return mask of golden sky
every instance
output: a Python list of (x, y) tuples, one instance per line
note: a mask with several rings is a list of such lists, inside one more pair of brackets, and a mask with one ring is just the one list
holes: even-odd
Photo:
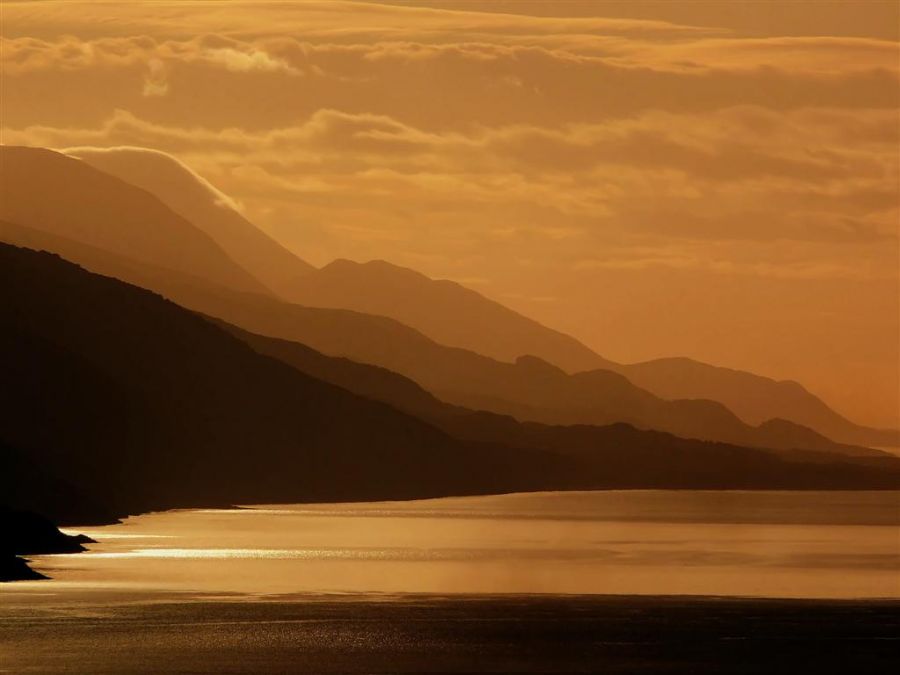
[(897, 425), (900, 328), (898, 269), (900, 5), (892, 0), (780, 2), (486, 2), (204, 2), (3, 2), (2, 9), (2, 142), (60, 147), (140, 145), (173, 154), (233, 198), (250, 219), (315, 265), (340, 257), (362, 260), (382, 258), (438, 277), (455, 279), (586, 342), (604, 356), (624, 362), (678, 354), (780, 378), (797, 379), (859, 421)]

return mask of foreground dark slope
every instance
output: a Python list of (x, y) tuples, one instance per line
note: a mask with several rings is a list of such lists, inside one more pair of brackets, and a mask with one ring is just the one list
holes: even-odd
[(712, 401), (665, 401), (631, 384), (625, 377), (609, 371), (595, 371), (570, 375), (552, 365), (530, 356), (513, 363), (503, 363), (465, 350), (446, 347), (391, 319), (342, 310), (309, 308), (258, 295), (237, 293), (189, 276), (149, 267), (89, 246), (13, 224), (0, 222), (0, 235), (5, 241), (55, 251), (93, 270), (127, 280), (159, 292), (186, 307), (223, 320), (259, 334), (303, 343), (321, 352), (387, 368), (408, 377), (450, 403), (549, 424), (581, 424), (604, 425), (622, 421), (641, 428), (663, 430), (684, 437), (725, 442), (739, 445), (791, 449), (801, 448), (859, 454), (867, 451), (836, 444), (808, 429), (786, 422), (752, 427), (743, 423), (722, 405)]
[(228, 205), (205, 182), (167, 154), (138, 148), (80, 149), (68, 151), (96, 167), (153, 193), (172, 209), (215, 239), (235, 260), (287, 300), (303, 305), (345, 309), (390, 317), (416, 329), (441, 344), (463, 348), (503, 361), (513, 361), (521, 355), (532, 354), (571, 372), (602, 368), (624, 374), (631, 382), (663, 399), (709, 399), (723, 404), (743, 421), (755, 426), (772, 418), (781, 418), (812, 428), (834, 440), (857, 445), (900, 445), (900, 430), (879, 430), (857, 425), (840, 415), (796, 382), (775, 380), (739, 370), (718, 367), (684, 358), (667, 358), (633, 364), (618, 364), (603, 358), (573, 338), (553, 330), (457, 283), (431, 279), (417, 272), (380, 261), (361, 264), (339, 259), (318, 271), (283, 248)]
[[(520, 437), (525, 449), (498, 443), (461, 441), (395, 408), (310, 377), (278, 360), (260, 354), (209, 321), (143, 289), (88, 272), (53, 255), (0, 244), (0, 393), (0, 453), (4, 499), (11, 507), (32, 509), (63, 523), (83, 522), (154, 509), (234, 503), (394, 499), (521, 490), (618, 487), (812, 488), (886, 488), (898, 485), (897, 470), (847, 463), (801, 464), (761, 451), (643, 434), (642, 448), (629, 441), (637, 431), (623, 427), (591, 437), (573, 429), (577, 443), (555, 435), (541, 439), (531, 434), (492, 425), (487, 431), (499, 440)], [(560, 453), (539, 450), (553, 439)], [(472, 439), (490, 437), (478, 431)]]
[[(1, 440), (34, 465), (45, 467), (115, 514), (178, 506), (245, 502), (403, 498), (585, 485), (575, 464), (551, 454), (461, 443), (417, 419), (312, 378), (254, 351), (207, 321), (145, 290), (89, 273), (53, 255), (1, 245), (0, 254), (0, 337), (2, 341), (0, 421)], [(48, 497), (48, 502), (28, 506), (67, 523), (73, 519)], [(53, 491), (46, 485), (36, 485), (33, 494)]]

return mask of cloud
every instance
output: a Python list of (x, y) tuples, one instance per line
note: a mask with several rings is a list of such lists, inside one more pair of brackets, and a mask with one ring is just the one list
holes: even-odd
[[(182, 157), (189, 165), (229, 172), (243, 201), (301, 199), (306, 203), (343, 198), (346, 209), (363, 202), (387, 212), (385, 219), (402, 228), (395, 204), (401, 200), (426, 213), (483, 211), (503, 220), (518, 219), (514, 233), (554, 240), (575, 239), (619, 232), (702, 240), (778, 240), (871, 242), (896, 238), (898, 160), (886, 112), (869, 111), (863, 115), (837, 111), (803, 111), (785, 116), (746, 106), (701, 116), (652, 112), (628, 120), (550, 128), (521, 125), (481, 128), (470, 133), (427, 131), (381, 115), (322, 110), (291, 126), (268, 130), (189, 128), (151, 123), (121, 110), (96, 129), (32, 127), (4, 130), (4, 141), (59, 147), (75, 145), (153, 147)], [(868, 143), (848, 142), (847, 128), (867, 127)]]
[[(147, 36), (98, 38), (4, 39), (0, 55), (5, 86), (4, 114), (7, 124), (72, 124), (72, 114), (97, 124), (116, 106), (143, 116), (164, 117), (184, 125), (279, 127), (322, 108), (381, 114), (424, 129), (470, 129), (478, 125), (525, 124), (548, 126), (626, 118), (651, 110), (693, 114), (746, 104), (778, 111), (812, 108), (896, 109), (900, 101), (896, 50), (877, 41), (828, 40), (813, 48), (810, 38), (798, 46), (777, 41), (778, 49), (745, 46), (740, 39), (657, 44), (619, 39), (604, 43), (601, 52), (586, 53), (535, 44), (501, 44), (483, 35), (477, 40), (435, 44), (424, 42), (319, 43), (292, 37), (246, 39), (206, 34), (182, 41)], [(229, 96), (229, 105), (221, 105), (223, 95)]]
[[(156, 3), (150, 8), (145, 3), (47, 0), (40, 3), (8, 2), (4, 6), (5, 32), (10, 35), (42, 36), (60, 34), (59, 27), (65, 26), (66, 32), (93, 37), (127, 34), (144, 34), (167, 38), (176, 38), (199, 33), (215, 33), (244, 38), (280, 35), (298, 35), (330, 41), (391, 38), (401, 35), (428, 36), (435, 41), (461, 33), (539, 40), (543, 37), (604, 35), (677, 39), (687, 36), (722, 35), (725, 31), (664, 21), (594, 17), (544, 17), (486, 12), (401, 6), (363, 2), (331, 1), (277, 2), (180, 0), (176, 3)], [(116, 22), (107, 21), (111, 11), (115, 13)]]
[(143, 91), (143, 95), (147, 97), (154, 96), (164, 96), (168, 91), (168, 85), (166, 77), (166, 66), (161, 60), (153, 58), (147, 62), (147, 67), (148, 71), (144, 80)]
[(181, 186), (193, 186), (214, 204), (240, 211), (242, 207), (237, 201), (214, 186), (209, 181), (172, 155), (151, 148), (129, 146), (94, 147), (90, 146), (80, 146), (60, 149), (64, 153), (84, 160), (103, 170), (108, 167), (115, 173), (122, 175), (116, 169), (127, 169), (139, 175), (143, 173), (153, 173), (161, 180), (181, 178), (186, 176), (190, 180), (180, 181)]

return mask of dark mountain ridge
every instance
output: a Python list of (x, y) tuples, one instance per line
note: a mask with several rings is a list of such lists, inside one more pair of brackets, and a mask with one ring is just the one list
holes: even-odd
[[(785, 488), (881, 488), (897, 486), (900, 471), (850, 462), (800, 463), (758, 450), (682, 441), (680, 447), (659, 445), (648, 435), (645, 455), (631, 455), (628, 445), (590, 443), (573, 453), (570, 443), (559, 443), (566, 453), (494, 442), (464, 441), (393, 407), (308, 376), (280, 360), (258, 353), (217, 325), (149, 291), (84, 270), (54, 255), (0, 244), (0, 379), (0, 458), (13, 472), (2, 480), (18, 486), (10, 495), (30, 500), (27, 506), (66, 524), (91, 512), (79, 494), (98, 504), (97, 519), (166, 508), (250, 503), (379, 500), (532, 490), (583, 489), (618, 486)], [(619, 426), (615, 434), (642, 433)], [(56, 491), (70, 489), (65, 501)]]
[(800, 438), (804, 449), (865, 454), (867, 450), (841, 445), (787, 423), (776, 427), (752, 427), (743, 423), (722, 405), (712, 401), (666, 401), (632, 385), (624, 376), (608, 371), (591, 371), (572, 375), (536, 357), (522, 357), (514, 364), (500, 362), (465, 350), (446, 347), (391, 319), (342, 310), (300, 307), (261, 295), (235, 292), (197, 278), (139, 264), (89, 246), (13, 224), (0, 222), (0, 234), (6, 241), (60, 252), (95, 270), (157, 290), (181, 305), (257, 333), (305, 344), (321, 352), (379, 366), (404, 375), (451, 404), (513, 416), (518, 419), (556, 425), (629, 423), (639, 428), (667, 431), (675, 435), (747, 446), (793, 449)]
[[(685, 450), (692, 452), (690, 461), (707, 452), (719, 452), (724, 456), (734, 451), (734, 447), (724, 444), (683, 439), (667, 433), (639, 430), (630, 425), (619, 423), (601, 427), (586, 425), (561, 426), (519, 421), (512, 417), (484, 411), (477, 411), (443, 402), (409, 379), (380, 367), (357, 363), (345, 358), (330, 357), (299, 343), (256, 335), (220, 321), (215, 323), (238, 337), (259, 352), (276, 358), (307, 374), (375, 400), (380, 400), (429, 422), (458, 438), (482, 442), (496, 442), (521, 447), (547, 449), (593, 461), (604, 458), (604, 480), (617, 487), (647, 485), (655, 474), (660, 481), (665, 472), (679, 471), (675, 465), (685, 463)], [(802, 443), (789, 450), (770, 451), (783, 459), (827, 463), (847, 461), (847, 456), (853, 456), (854, 462), (891, 469), (900, 468), (900, 460), (883, 453), (876, 454), (860, 453), (853, 447), (842, 448), (840, 453), (802, 450)], [(795, 425), (781, 420), (772, 420), (769, 425), (783, 428), (779, 431), (786, 436), (795, 431)]]
[[(205, 320), (145, 290), (87, 272), (56, 257), (3, 245), (0, 249), (0, 303), (2, 307), (2, 441), (61, 476), (116, 515), (174, 506), (270, 501), (351, 500), (465, 494), (529, 489), (542, 484), (565, 487), (573, 476), (571, 463), (554, 455), (462, 443), (415, 418), (301, 374), (272, 359), (261, 355)], [(40, 511), (69, 523), (67, 515), (35, 503)]]

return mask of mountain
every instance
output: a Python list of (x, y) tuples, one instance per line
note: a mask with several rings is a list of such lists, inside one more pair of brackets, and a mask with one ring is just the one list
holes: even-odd
[(171, 156), (157, 151), (128, 147), (107, 149), (91, 148), (71, 148), (65, 154), (79, 158), (92, 166), (152, 193), (173, 210), (214, 238), (231, 257), (283, 298), (295, 303), (316, 307), (341, 308), (390, 317), (419, 330), (442, 344), (465, 348), (502, 360), (511, 361), (522, 354), (535, 354), (572, 371), (606, 366), (606, 361), (573, 338), (548, 328), (454, 282), (433, 280), (417, 272), (380, 261), (359, 264), (340, 259), (318, 270), (288, 251), (247, 220), (229, 204), (228, 198)]
[[(88, 272), (53, 255), (0, 244), (0, 380), (0, 442), (58, 475), (115, 515), (179, 506), (285, 501), (368, 500), (563, 488), (586, 484), (583, 467), (557, 454), (458, 441), (416, 418), (305, 375), (252, 349), (206, 320), (146, 290)], [(71, 514), (57, 511), (59, 503), (34, 503), (29, 506), (64, 523), (71, 522)], [(27, 493), (52, 497), (47, 485), (34, 485)], [(32, 474), (6, 477), (19, 483)]]
[[(841, 458), (807, 461), (748, 448), (689, 441), (619, 426), (604, 430), (550, 430), (559, 451), (546, 450), (539, 434), (511, 420), (498, 420), (513, 427), (512, 433), (492, 425), (497, 442), (459, 439), (393, 407), (307, 375), (282, 361), (260, 353), (219, 326), (149, 291), (87, 271), (52, 254), (0, 245), (0, 418), (0, 457), (7, 472), (2, 479), (19, 487), (4, 498), (14, 510), (23, 508), (9, 497), (30, 498), (29, 507), (66, 524), (84, 515), (85, 503), (65, 504), (55, 492), (63, 476), (76, 503), (82, 493), (102, 506), (97, 518), (166, 508), (272, 502), (380, 500), (533, 490), (615, 487), (802, 488), (894, 488), (900, 480), (900, 469)], [(502, 441), (513, 433), (528, 441), (519, 447)]]
[(715, 366), (685, 358), (666, 358), (632, 364), (610, 364), (605, 367), (623, 375), (636, 385), (666, 399), (690, 398), (704, 398), (719, 401), (748, 423), (756, 425), (778, 416), (784, 417), (795, 423), (809, 427), (837, 441), (851, 444), (881, 446), (900, 446), (900, 430), (875, 429), (855, 424), (839, 414), (797, 382), (775, 380), (743, 371)]
[(171, 210), (152, 194), (92, 167), (86, 163), (59, 153), (39, 148), (0, 146), (0, 218), (52, 234), (65, 236), (143, 262), (191, 274), (236, 290), (269, 293), (264, 286), (230, 258), (211, 237)]
[(575, 371), (606, 367), (608, 362), (572, 337), (546, 327), (478, 293), (452, 281), (432, 279), (418, 272), (382, 261), (357, 263), (346, 260), (338, 260), (302, 278), (291, 300), (304, 306), (348, 309), (359, 312), (390, 317), (423, 333), (441, 344), (467, 349), (501, 361), (513, 361), (521, 355), (532, 354), (556, 364), (568, 371)]
[(74, 148), (66, 150), (66, 154), (77, 158), (99, 170), (117, 177), (156, 196), (168, 207), (214, 239), (231, 258), (277, 294), (287, 299), (295, 299), (301, 278), (314, 272), (315, 268), (286, 249), (245, 218), (233, 205), (227, 197), (170, 155), (142, 148), (120, 147), (110, 149), (88, 148)]
[(272, 297), (236, 292), (191, 277), (143, 266), (97, 249), (7, 223), (0, 223), (0, 237), (18, 244), (57, 251), (98, 272), (115, 276), (158, 291), (181, 305), (256, 333), (302, 343), (330, 356), (344, 356), (359, 362), (376, 365), (406, 376), (446, 402), (538, 422), (565, 425), (581, 424), (604, 425), (622, 421), (643, 429), (656, 429), (685, 437), (758, 447), (793, 449), (802, 438), (801, 448), (850, 454), (880, 454), (876, 451), (841, 445), (802, 428), (786, 434), (786, 428), (797, 427), (787, 422), (774, 428), (746, 425), (718, 402), (698, 400), (666, 401), (631, 384), (625, 377), (607, 370), (570, 374), (535, 357), (522, 357), (515, 363), (500, 362), (466, 350), (446, 347), (391, 319), (342, 310), (311, 308), (285, 303)]
[(663, 400), (702, 399), (720, 402), (743, 421), (755, 426), (774, 418), (784, 418), (797, 424), (813, 428), (825, 436), (848, 444), (871, 445), (900, 445), (900, 431), (874, 429), (855, 424), (840, 415), (796, 382), (778, 381), (743, 371), (722, 368), (685, 358), (668, 358), (633, 364), (619, 364), (601, 357), (573, 338), (548, 328), (454, 282), (433, 280), (417, 272), (382, 261), (360, 263), (338, 260), (298, 280), (299, 292), (291, 296), (294, 301), (305, 306), (339, 308), (390, 317), (418, 330), (441, 344), (463, 348), (503, 361), (514, 361), (521, 356), (535, 356), (571, 373), (595, 370), (615, 371), (633, 383)]
[[(337, 357), (329, 357), (303, 344), (253, 334), (218, 320), (220, 326), (261, 353), (278, 359), (307, 374), (375, 400), (382, 401), (434, 424), (457, 438), (552, 450), (595, 460), (607, 452), (603, 480), (622, 487), (622, 481), (633, 480), (645, 486), (663, 478), (656, 470), (672, 471), (671, 458), (678, 458), (679, 468), (684, 469), (685, 449), (693, 459), (699, 452), (720, 452), (724, 456), (734, 451), (732, 447), (721, 444), (694, 441), (659, 432), (643, 431), (622, 423), (600, 427), (584, 425), (558, 426), (518, 421), (511, 417), (483, 411), (476, 411), (443, 402), (409, 379), (385, 369)], [(822, 442), (821, 438), (809, 438), (816, 433), (777, 419), (766, 423), (766, 428), (783, 436), (786, 447), (801, 448), (811, 443)], [(774, 452), (784, 458), (823, 462), (841, 461), (846, 459), (836, 450), (820, 452), (791, 449)], [(853, 459), (871, 466), (893, 468), (900, 466), (900, 460), (883, 453), (861, 452)], [(842, 448), (842, 452), (853, 454), (853, 448)]]
[(663, 399), (709, 399), (723, 404), (745, 422), (754, 426), (773, 418), (783, 418), (843, 443), (875, 446), (900, 445), (900, 430), (879, 430), (858, 425), (841, 416), (797, 383), (777, 381), (742, 371), (718, 367), (684, 358), (659, 359), (635, 364), (619, 364), (603, 358), (577, 340), (546, 327), (454, 282), (433, 280), (417, 272), (379, 260), (361, 264), (339, 259), (318, 271), (283, 248), (228, 205), (228, 199), (168, 154), (140, 148), (80, 148), (67, 151), (96, 167), (156, 194), (163, 202), (213, 237), (233, 258), (288, 301), (314, 307), (340, 308), (394, 318), (444, 345), (459, 347), (502, 361), (513, 361), (520, 356), (531, 354), (571, 372), (600, 369), (617, 371), (641, 388)]

